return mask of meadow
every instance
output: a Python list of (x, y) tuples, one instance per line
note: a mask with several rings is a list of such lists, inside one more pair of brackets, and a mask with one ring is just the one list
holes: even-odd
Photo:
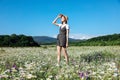
[(0, 50), (0, 80), (120, 80), (120, 46), (84, 46), (78, 47), (72, 46), (68, 48), (69, 60), (69, 65), (66, 64), (65, 61), (63, 54), (61, 54), (61, 61), (60, 66), (57, 66), (57, 58), (56, 47), (54, 46), (42, 46), (40, 47), (13, 47), (15, 48), (9, 47), (1, 47)]

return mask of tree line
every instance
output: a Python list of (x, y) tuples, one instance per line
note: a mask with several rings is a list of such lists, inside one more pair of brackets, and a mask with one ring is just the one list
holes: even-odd
[(38, 43), (37, 43), (33, 40), (32, 36), (20, 35), (13, 34), (11, 35), (0, 35), (0, 47), (22, 47), (35, 46), (39, 46)]
[(92, 38), (90, 39), (77, 42), (71, 42), (70, 45), (75, 46), (111, 46), (120, 45), (120, 34), (113, 34), (111, 35), (101, 36)]

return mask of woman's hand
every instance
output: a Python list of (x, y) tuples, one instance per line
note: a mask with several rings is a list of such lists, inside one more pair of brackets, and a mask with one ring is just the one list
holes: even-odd
[(68, 43), (66, 43), (66, 47), (68, 47)]
[(58, 14), (57, 18), (61, 18), (60, 14), (59, 16)]

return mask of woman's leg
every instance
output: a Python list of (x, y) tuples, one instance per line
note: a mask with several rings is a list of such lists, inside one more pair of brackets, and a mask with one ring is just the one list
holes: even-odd
[(60, 64), (61, 54), (61, 47), (59, 46), (57, 46), (57, 58), (58, 64)]
[(66, 48), (62, 47), (62, 48), (64, 55), (65, 58), (66, 60), (67, 65), (69, 63), (69, 59)]

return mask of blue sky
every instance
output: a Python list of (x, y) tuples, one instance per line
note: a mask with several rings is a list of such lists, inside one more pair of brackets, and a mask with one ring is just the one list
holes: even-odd
[(69, 18), (68, 24), (70, 25), (70, 37), (75, 38), (89, 38), (94, 36), (105, 35), (109, 34), (120, 33), (120, 0), (0, 0), (0, 35), (7, 34), (9, 35), (14, 33), (17, 34), (22, 34), (34, 36), (51, 36), (53, 37), (57, 35), (59, 31), (59, 28), (53, 25), (52, 22), (56, 16), (60, 13), (62, 13), (68, 16)]

